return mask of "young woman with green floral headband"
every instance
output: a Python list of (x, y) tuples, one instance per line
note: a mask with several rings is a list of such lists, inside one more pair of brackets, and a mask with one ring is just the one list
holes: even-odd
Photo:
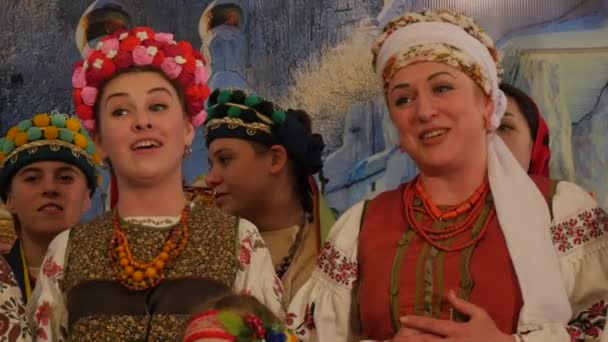
[(210, 170), (205, 182), (215, 190), (215, 202), (218, 207), (232, 214), (249, 220), (259, 228), (263, 239), (270, 251), (277, 274), (282, 280), (288, 302), (308, 278), (316, 262), (316, 258), (334, 218), (333, 214), (319, 193), (313, 177), (322, 167), (321, 153), (324, 146), (321, 137), (312, 133), (310, 117), (302, 110), (284, 110), (267, 100), (238, 89), (217, 89), (212, 93), (208, 102), (209, 115), (204, 127), (208, 147)]

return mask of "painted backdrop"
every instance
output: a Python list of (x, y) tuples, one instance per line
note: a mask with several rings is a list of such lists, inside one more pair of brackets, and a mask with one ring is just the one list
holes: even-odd
[[(551, 129), (551, 171), (554, 178), (573, 180), (596, 192), (603, 206), (608, 207), (608, 81), (608, 0), (468, 1), (449, 0), (425, 1), (403, 0), (220, 0), (216, 1), (106, 0), (91, 1), (73, 0), (18, 0), (0, 2), (0, 125), (0, 134), (27, 116), (54, 109), (71, 112), (71, 64), (78, 60), (82, 50), (95, 43), (95, 36), (117, 26), (149, 25), (160, 31), (175, 32), (177, 39), (188, 39), (210, 59), (212, 71), (211, 86), (239, 86), (286, 105), (304, 108), (313, 114), (315, 129), (324, 135), (327, 144), (322, 189), (333, 207), (340, 213), (360, 200), (394, 187), (415, 175), (416, 169), (412, 161), (395, 147), (395, 134), (388, 119), (381, 92), (371, 69), (370, 43), (379, 30), (391, 17), (407, 10), (448, 8), (474, 16), (498, 43), (504, 57), (506, 80), (522, 88), (536, 100)], [(206, 148), (198, 131), (193, 154), (185, 163), (185, 178), (189, 182), (207, 170)], [(94, 207), (85, 219), (89, 219), (102, 212), (108, 182), (105, 176), (104, 185), (95, 195)]]

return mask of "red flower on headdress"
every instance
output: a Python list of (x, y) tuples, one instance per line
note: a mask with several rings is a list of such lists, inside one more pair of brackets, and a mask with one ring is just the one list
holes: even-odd
[(105, 54), (101, 51), (94, 50), (96, 51), (91, 52), (88, 57), (87, 60), (88, 67), (91, 68), (95, 61), (99, 59), (104, 59), (106, 58)]
[(129, 36), (120, 42), (120, 50), (131, 52), (138, 46), (141, 45), (141, 41), (136, 36), (130, 35)]
[(186, 87), (194, 82), (194, 74), (193, 74), (189, 72), (184, 68), (177, 78), (177, 79), (180, 83), (182, 86)]
[(104, 78), (101, 70), (100, 69), (96, 69), (89, 67), (85, 75), (86, 79), (86, 82), (88, 86), (98, 87), (101, 82), (102, 82)]
[(118, 68), (123, 69), (130, 67), (133, 65), (133, 58), (131, 53), (123, 50), (119, 50), (114, 60), (115, 63)]
[(192, 113), (197, 113), (201, 111), (203, 109), (204, 103), (203, 101), (191, 101), (189, 102), (188, 103), (188, 111)]
[(193, 101), (202, 101), (206, 100), (210, 93), (210, 90), (208, 86), (204, 85), (200, 86), (198, 85), (192, 85), (187, 88), (186, 92), (186, 96), (188, 100)]
[(164, 50), (165, 56), (168, 57), (174, 57), (178, 56), (182, 54), (182, 49), (177, 46), (178, 45), (172, 44), (168, 44)]
[(192, 46), (189, 42), (185, 41), (181, 41), (177, 43), (177, 48), (178, 46), (181, 50), (181, 55), (187, 59), (193, 56), (193, 50)]
[(163, 52), (159, 50), (156, 54), (152, 62), (152, 65), (160, 69), (165, 57), (164, 53)]
[(143, 44), (145, 47), (154, 46), (158, 48), (160, 50), (164, 49), (165, 47), (168, 43), (151, 39), (147, 39), (149, 40), (144, 41)]
[(186, 57), (186, 62), (183, 66), (184, 70), (191, 74), (194, 74), (196, 70), (196, 60), (190, 55), (187, 59)]
[(83, 103), (82, 98), (82, 89), (78, 88), (74, 89), (72, 94), (73, 98), (73, 103), (74, 101), (75, 106), (81, 105)]
[(105, 58), (104, 57), (101, 72), (104, 80), (108, 78), (113, 75), (116, 71), (116, 66), (112, 60)]
[(78, 117), (82, 120), (92, 120), (94, 117), (93, 109), (91, 107), (84, 104), (82, 104), (77, 106), (75, 110)]

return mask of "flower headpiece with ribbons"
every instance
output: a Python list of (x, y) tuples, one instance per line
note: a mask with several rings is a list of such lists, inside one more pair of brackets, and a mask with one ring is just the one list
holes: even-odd
[(248, 315), (244, 317), (235, 311), (227, 310), (220, 311), (212, 310), (194, 316), (188, 324), (184, 338), (184, 342), (194, 342), (200, 339), (209, 338), (239, 342), (243, 341), (254, 342), (297, 342), (298, 340), (294, 334), (279, 324), (275, 324), (272, 326), (265, 326), (264, 322), (259, 318), (253, 315)]
[(205, 60), (198, 50), (193, 48), (189, 42), (183, 41), (176, 42), (172, 34), (157, 32), (148, 27), (137, 27), (130, 30), (119, 30), (111, 35), (102, 38), (95, 49), (88, 52), (84, 60), (76, 64), (72, 77), (73, 93), (73, 99), (77, 116), (82, 120), (87, 130), (94, 131), (95, 127), (95, 117), (94, 112), (100, 87), (106, 81), (119, 72), (132, 67), (152, 67), (157, 69), (172, 80), (176, 80), (183, 88), (186, 100), (187, 110), (193, 125), (198, 128), (206, 119), (204, 104), (209, 95), (210, 91), (207, 85), (208, 73)]
[(73, 165), (81, 169), (86, 177), (91, 196), (100, 182), (99, 168), (100, 162), (99, 156), (95, 151), (94, 144), (78, 118), (63, 114), (55, 113), (51, 115), (45, 114), (39, 114), (30, 119), (22, 121), (8, 130), (6, 137), (0, 138), (0, 194), (5, 202), (8, 188), (14, 175), (22, 168), (35, 162), (44, 161), (62, 161)]

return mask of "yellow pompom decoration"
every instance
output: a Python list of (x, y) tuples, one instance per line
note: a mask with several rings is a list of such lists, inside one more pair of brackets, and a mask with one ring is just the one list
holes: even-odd
[(46, 114), (38, 114), (33, 118), (33, 122), (35, 126), (40, 127), (45, 127), (49, 126), (50, 122), (50, 116), (49, 116)]
[(79, 120), (75, 118), (71, 118), (67, 120), (66, 121), (66, 128), (74, 132), (79, 132), (81, 125)]
[(75, 145), (83, 149), (86, 149), (88, 144), (88, 142), (84, 135), (76, 133), (74, 137), (74, 141)]
[(44, 128), (44, 137), (47, 139), (52, 140), (57, 139), (59, 135), (59, 131), (57, 127), (53, 126), (49, 126)]
[(27, 133), (23, 132), (18, 132), (14, 139), (15, 146), (21, 146), (27, 143), (28, 141), (28, 137)]
[(100, 164), (101, 162), (101, 161), (100, 157), (98, 153), (94, 153), (92, 157), (95, 164)]
[(9, 140), (13, 140), (20, 131), (18, 127), (15, 126), (15, 127), (10, 128), (7, 134), (6, 139)]

